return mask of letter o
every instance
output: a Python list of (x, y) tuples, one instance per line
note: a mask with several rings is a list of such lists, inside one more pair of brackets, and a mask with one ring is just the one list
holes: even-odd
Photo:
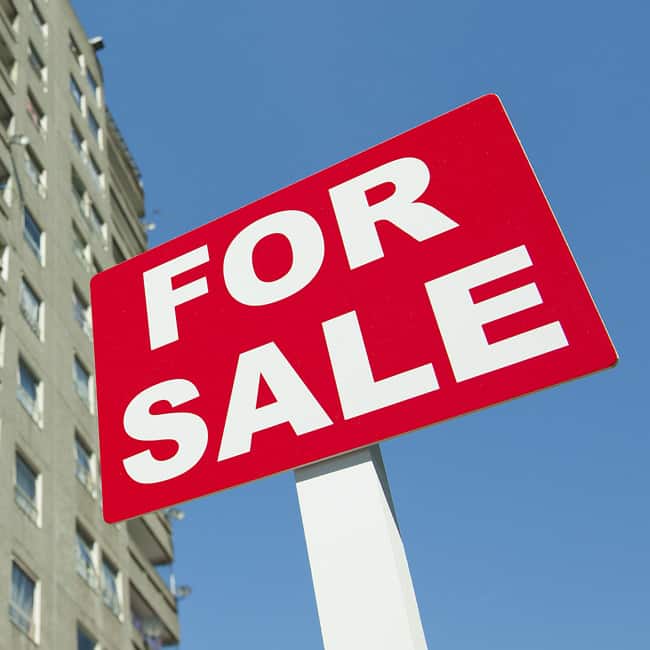
[[(310, 214), (295, 209), (273, 213), (250, 224), (237, 234), (228, 247), (224, 256), (223, 271), (226, 288), (234, 299), (243, 304), (253, 306), (260, 306), (277, 302), (296, 293), (309, 284), (319, 271), (324, 258), (324, 241), (320, 227)], [(258, 242), (272, 234), (280, 234), (286, 237), (291, 247), (293, 258), (292, 265), (285, 275), (273, 281), (263, 281), (256, 275), (253, 264), (253, 251)]]

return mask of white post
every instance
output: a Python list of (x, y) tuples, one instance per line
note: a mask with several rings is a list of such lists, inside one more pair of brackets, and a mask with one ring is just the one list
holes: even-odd
[(379, 446), (373, 446), (297, 469), (295, 473), (298, 496), (325, 650), (426, 650), (426, 643), (406, 557), (397, 522)]

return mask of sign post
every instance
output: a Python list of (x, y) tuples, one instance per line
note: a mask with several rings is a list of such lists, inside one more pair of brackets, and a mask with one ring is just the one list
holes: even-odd
[(379, 445), (375, 445), (295, 470), (296, 483), (320, 623), (325, 650), (426, 650), (426, 643), (406, 556), (397, 521)]

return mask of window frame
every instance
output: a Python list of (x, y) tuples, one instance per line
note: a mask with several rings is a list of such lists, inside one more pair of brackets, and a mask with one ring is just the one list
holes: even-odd
[[(77, 479), (92, 496), (93, 498), (97, 498), (98, 494), (97, 484), (98, 486), (97, 457), (95, 453), (92, 449), (86, 442), (80, 433), (76, 430), (74, 440), (75, 475)], [(79, 459), (79, 451), (81, 450), (88, 463), (87, 469)]]
[[(78, 226), (73, 219), (72, 224), (72, 242), (73, 252), (75, 256), (80, 262), (88, 273), (90, 273), (92, 268), (92, 257), (90, 245)], [(77, 244), (83, 244), (82, 248), (78, 248)]]
[(103, 244), (106, 244), (108, 237), (108, 229), (107, 224), (101, 213), (95, 204), (91, 201), (89, 205), (89, 215), (88, 219), (91, 231), (94, 234), (101, 238)]
[(91, 315), (90, 302), (85, 296), (76, 283), (73, 283), (73, 317), (84, 333), (88, 338), (92, 340), (92, 320)]
[[(45, 266), (45, 247), (46, 241), (45, 232), (29, 207), (25, 205), (23, 208), (23, 237), (32, 252), (38, 260), (41, 266)], [(33, 225), (38, 231), (38, 243), (32, 236), (30, 229)]]
[[(15, 452), (14, 473), (14, 498), (17, 505), (24, 513), (36, 526), (41, 527), (42, 480), (42, 474), (34, 464), (21, 449), (16, 448)], [(18, 465), (19, 461), (33, 476), (34, 484), (34, 495), (33, 499), (19, 484), (18, 477)]]
[(70, 73), (69, 90), (74, 102), (78, 109), (80, 110), (81, 114), (85, 116), (86, 111), (86, 107), (85, 96), (81, 88), (74, 75)]
[(88, 108), (87, 111), (87, 121), (89, 130), (94, 139), (102, 149), (102, 129), (101, 125), (95, 116), (94, 112)]
[[(37, 337), (42, 342), (44, 338), (44, 301), (39, 294), (34, 288), (25, 275), (22, 275), (19, 287), (19, 309), (24, 319), (27, 323), (32, 331)], [(36, 304), (37, 313), (35, 320), (32, 320), (28, 307), (29, 303), (26, 304), (22, 299), (26, 294), (31, 304)]]
[(40, 31), (44, 39), (47, 39), (49, 30), (48, 25), (43, 13), (37, 4), (35, 0), (30, 0), (30, 9), (35, 23), (37, 27)]
[(32, 70), (43, 84), (47, 84), (48, 78), (48, 73), (46, 65), (43, 58), (30, 38), (28, 41), (28, 51), (27, 60)]
[(24, 148), (25, 154), (25, 170), (28, 177), (36, 189), (38, 193), (42, 198), (46, 198), (47, 188), (47, 173), (45, 168), (32, 148), (29, 145)]
[(42, 137), (46, 137), (47, 131), (47, 116), (32, 91), (28, 87), (26, 98), (26, 112), (33, 126)]
[[(7, 42), (5, 38), (0, 33), (0, 64), (3, 70), (3, 74), (7, 77), (11, 87), (16, 84), (18, 73), (18, 62), (11, 46)], [(18, 16), (15, 20), (17, 25)]]
[[(17, 369), (17, 398), (28, 414), (37, 425), (42, 428), (44, 417), (44, 386), (43, 381), (33, 369), (33, 366), (27, 362), (22, 354), (19, 353)], [(33, 400), (31, 394), (25, 387), (22, 382), (22, 368), (33, 378), (35, 396)]]
[[(93, 383), (93, 374), (88, 370), (88, 366), (82, 361), (80, 357), (76, 352), (73, 356), (73, 387), (77, 395), (92, 415), (94, 406)], [(85, 382), (86, 387), (86, 391), (80, 391), (77, 372), (78, 369), (81, 370), (85, 377), (87, 378)]]
[[(10, 579), (9, 612), (10, 621), (29, 638), (37, 644), (40, 642), (40, 622), (41, 600), (41, 584), (39, 579), (31, 569), (14, 555), (12, 558), (12, 567)], [(28, 612), (23, 609), (22, 605), (14, 601), (14, 577), (15, 573), (14, 569), (21, 573), (32, 585), (31, 600), (31, 612)], [(18, 614), (24, 615), (28, 623), (27, 628), (14, 618)]]
[[(97, 556), (98, 546), (97, 542), (90, 533), (87, 528), (78, 521), (75, 528), (76, 538), (76, 547), (77, 555), (75, 568), (77, 573), (81, 578), (94, 592), (99, 588), (99, 575), (97, 565)], [(86, 554), (82, 551), (85, 550)]]
[(103, 172), (100, 166), (93, 155), (89, 153), (88, 158), (90, 174), (95, 184), (96, 190), (101, 194), (103, 194), (105, 190), (105, 177)]
[(11, 106), (7, 101), (3, 94), (0, 94), (0, 106), (2, 114), (6, 115), (9, 118), (2, 121), (7, 123), (5, 124), (0, 121), (0, 125), (7, 135), (12, 135), (14, 131), (15, 127), (15, 116), (13, 110)]
[(89, 86), (95, 99), (97, 106), (100, 107), (102, 106), (102, 89), (101, 82), (97, 82), (97, 78), (88, 65), (86, 67), (86, 78)]
[(0, 279), (6, 283), (9, 277), (10, 251), (10, 247), (7, 241), (4, 237), (0, 235)]
[[(19, 30), (19, 12), (13, 0), (3, 0), (3, 5), (0, 9), (2, 12), (7, 22), (10, 26), (14, 34), (17, 35)], [(13, 15), (8, 14), (6, 10), (4, 5), (9, 5), (13, 10)]]
[(3, 318), (0, 316), (0, 368), (4, 366), (5, 360), (6, 334), (6, 326)]
[(76, 650), (80, 650), (79, 641), (80, 634), (83, 634), (86, 638), (92, 644), (89, 650), (100, 650), (100, 645), (96, 638), (90, 633), (86, 627), (79, 622), (77, 622), (77, 641)]
[[(123, 605), (121, 572), (117, 566), (105, 552), (102, 552), (101, 561), (101, 593), (102, 599), (105, 605), (117, 618), (121, 620), (123, 613)], [(106, 584), (107, 569), (112, 581), (112, 588), (108, 590)]]
[(80, 156), (84, 162), (84, 164), (88, 153), (88, 149), (87, 142), (81, 130), (78, 126), (74, 119), (70, 120), (71, 127), (70, 132), (71, 136), (70, 138), (74, 148)]
[(78, 44), (78, 42), (71, 31), (68, 32), (68, 38), (69, 48), (76, 62), (81, 69), (83, 69), (85, 65), (85, 61), (84, 56), (81, 49)]

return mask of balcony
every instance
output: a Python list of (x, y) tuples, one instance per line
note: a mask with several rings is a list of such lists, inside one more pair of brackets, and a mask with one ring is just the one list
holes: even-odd
[(173, 549), (171, 535), (171, 530), (168, 523), (162, 514), (155, 512), (136, 519), (128, 520), (127, 525), (129, 535), (144, 557), (153, 565), (164, 565), (173, 562)]
[(129, 547), (129, 599), (131, 610), (131, 618), (134, 629), (134, 635), (141, 643), (145, 641), (152, 647), (168, 645), (177, 644), (179, 640), (179, 624), (175, 599), (164, 582), (153, 569), (147, 567), (148, 563), (146, 559), (141, 556), (137, 549)]

